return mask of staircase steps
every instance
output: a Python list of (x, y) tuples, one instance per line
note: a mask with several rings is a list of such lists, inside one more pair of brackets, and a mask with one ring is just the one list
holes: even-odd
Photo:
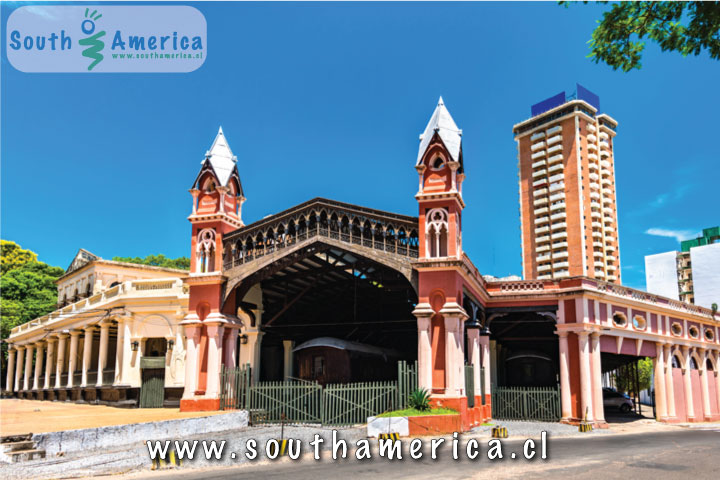
[(45, 458), (46, 454), (45, 450), (35, 448), (35, 443), (32, 439), (32, 433), (27, 434), (11, 435), (0, 437), (0, 460), (11, 463), (27, 461), (39, 458)]

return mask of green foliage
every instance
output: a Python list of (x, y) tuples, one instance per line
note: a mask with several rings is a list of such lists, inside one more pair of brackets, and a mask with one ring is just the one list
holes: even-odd
[(37, 255), (30, 250), (22, 249), (19, 245), (12, 241), (0, 240), (1, 264), (1, 273), (3, 275), (12, 270), (20, 267), (28, 263), (28, 262), (37, 261)]
[(424, 410), (420, 410), (413, 408), (409, 408), (382, 413), (377, 417), (405, 417), (416, 416), (439, 415), (447, 415), (458, 414), (458, 412), (454, 410), (447, 408), (437, 407), (439, 408), (435, 408)]
[[(57, 290), (54, 282), (65, 272), (62, 268), (51, 266), (37, 260), (37, 256), (34, 252), (23, 249), (13, 242), (2, 240), (2, 274), (0, 278), (0, 335), (3, 339), (8, 337), (12, 328), (26, 322), (55, 310), (57, 301)], [(5, 357), (6, 349), (3, 344), (3, 362)]]
[[(652, 387), (651, 383), (653, 371), (653, 362), (652, 358), (643, 358), (638, 361), (639, 390), (641, 391), (649, 389)], [(622, 370), (614, 375), (618, 391), (630, 393), (635, 391), (635, 382), (634, 375), (631, 375), (629, 369), (625, 370)]]
[(411, 392), (408, 398), (408, 404), (409, 408), (414, 409), (420, 411), (425, 411), (430, 410), (430, 396), (429, 392), (425, 389), (416, 389)]
[[(684, 55), (698, 55), (706, 49), (712, 59), (720, 59), (720, 2), (700, 2), (640, 1), (614, 3), (609, 11), (604, 12), (603, 17), (594, 31), (590, 43), (592, 53), (588, 56), (598, 63), (603, 62), (617, 70), (628, 71), (641, 68), (641, 59), (645, 44), (644, 39), (648, 39), (658, 44), (663, 51), (673, 51)], [(571, 3), (564, 1), (560, 4), (567, 6)]]
[(190, 259), (186, 257), (181, 257), (174, 259), (168, 258), (162, 254), (157, 255), (149, 255), (143, 258), (137, 257), (113, 257), (112, 260), (116, 261), (139, 264), (144, 265), (153, 266), (186, 270), (190, 270)]

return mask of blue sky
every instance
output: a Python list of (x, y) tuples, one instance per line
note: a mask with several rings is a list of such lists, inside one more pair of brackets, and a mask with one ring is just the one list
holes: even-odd
[[(189, 254), (191, 196), (187, 192), (220, 124), (236, 155), (247, 199), (243, 214), (246, 224), (316, 196), (412, 215), (417, 214), (415, 161), (419, 138), (440, 94), (464, 134), (465, 186), (464, 248), (482, 273), (498, 275), (521, 274), (517, 160), (511, 125), (529, 117), (531, 104), (581, 83), (600, 96), (602, 109), (620, 122), (615, 147), (622, 272), (625, 285), (644, 288), (643, 255), (678, 248), (677, 235), (687, 236), (720, 222), (717, 188), (720, 157), (716, 118), (720, 107), (720, 63), (703, 56), (687, 58), (647, 46), (642, 70), (624, 74), (589, 61), (587, 41), (605, 6), (577, 5), (566, 9), (553, 3), (243, 4), (194, 4), (208, 19), (208, 57), (200, 70), (187, 74), (25, 74), (8, 65), (3, 41), (1, 82), (2, 236), (37, 252), (42, 261), (66, 267), (80, 246), (106, 258), (163, 253), (172, 257)], [(3, 32), (9, 13), (19, 4), (2, 4)]]

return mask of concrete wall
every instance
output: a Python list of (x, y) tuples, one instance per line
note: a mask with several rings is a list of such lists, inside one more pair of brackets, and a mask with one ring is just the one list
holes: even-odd
[(677, 271), (677, 251), (671, 251), (658, 254), (645, 256), (646, 287), (648, 292), (679, 300), (679, 295)]

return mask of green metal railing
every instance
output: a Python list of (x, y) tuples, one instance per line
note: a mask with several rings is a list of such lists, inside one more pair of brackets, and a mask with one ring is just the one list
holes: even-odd
[(491, 398), (492, 408), (492, 418), (502, 420), (534, 420), (555, 422), (560, 420), (561, 415), (560, 406), (560, 385), (553, 387), (503, 387), (493, 386)]
[(411, 365), (401, 360), (398, 364), (398, 379), (393, 381), (363, 382), (340, 384), (330, 384), (323, 387), (316, 382), (297, 379), (282, 381), (253, 383), (251, 379), (251, 370), (249, 365), (233, 368), (221, 367), (221, 385), (220, 406), (221, 410), (244, 409), (249, 410), (251, 423), (288, 423), (336, 425), (350, 425), (364, 423), (368, 417), (407, 406), (407, 398), (417, 387), (417, 362)]

